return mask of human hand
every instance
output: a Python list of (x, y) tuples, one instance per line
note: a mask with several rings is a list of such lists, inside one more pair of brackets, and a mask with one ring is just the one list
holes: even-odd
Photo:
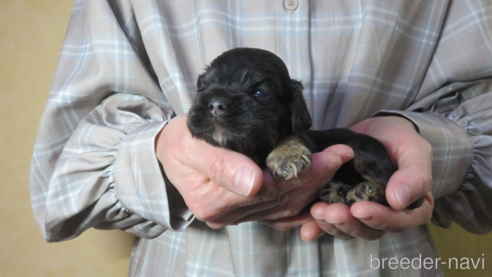
[[(386, 188), (386, 197), (391, 207), (386, 207), (376, 203), (364, 201), (357, 202), (350, 207), (342, 204), (329, 204), (322, 202), (316, 203), (311, 209), (311, 214), (315, 220), (306, 220), (301, 229), (301, 237), (307, 241), (315, 239), (326, 232), (342, 239), (350, 239), (356, 237), (360, 237), (368, 240), (377, 239), (383, 236), (386, 231), (395, 232), (404, 231), (429, 222), (431, 218), (434, 202), (431, 192), (432, 184), (432, 149), (429, 143), (417, 133), (413, 124), (404, 118), (388, 116), (367, 119), (353, 126), (352, 130), (372, 136), (380, 140), (386, 147), (394, 163), (398, 165), (398, 169), (390, 179)], [(410, 203), (424, 196), (424, 203), (418, 208), (411, 210), (405, 209)]]
[(295, 180), (283, 181), (274, 179), (267, 170), (263, 171), (249, 158), (239, 153), (210, 145), (204, 141), (192, 138), (186, 125), (187, 115), (183, 115), (172, 118), (156, 139), (156, 154), (163, 167), (167, 177), (180, 193), (188, 207), (198, 220), (204, 221), (212, 228), (221, 228), (227, 225), (246, 221), (275, 219), (288, 217), (299, 214), (302, 209), (317, 196), (320, 187), (332, 178), (338, 167), (353, 156), (353, 152), (349, 147), (340, 145), (332, 147), (321, 153), (317, 153), (312, 156), (312, 164), (306, 172), (302, 172)]

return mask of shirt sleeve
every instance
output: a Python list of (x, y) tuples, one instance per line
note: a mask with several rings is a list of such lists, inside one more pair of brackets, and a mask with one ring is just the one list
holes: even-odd
[(32, 209), (37, 221), (47, 241), (59, 241), (76, 237), (88, 228), (121, 229), (141, 237), (154, 237), (167, 230), (183, 230), (190, 222), (192, 217), (176, 189), (166, 180), (155, 154), (155, 137), (174, 114), (159, 85), (148, 56), (130, 4), (124, 1), (115, 2), (97, 1), (75, 1), (65, 40), (47, 104), (41, 120), (33, 154), (30, 179)]
[(449, 8), (443, 30), (433, 57), (418, 94), (413, 104), (403, 111), (381, 111), (375, 115), (395, 115), (402, 116), (413, 122), (421, 135), (429, 141), (433, 148), (434, 155), (433, 168), (433, 192), (435, 203), (433, 222), (441, 227), (449, 227), (453, 221), (469, 232), (480, 234), (489, 233), (492, 229), (492, 77), (492, 35), (490, 28), (492, 21), (490, 14), (492, 5), (485, 1), (455, 1)]

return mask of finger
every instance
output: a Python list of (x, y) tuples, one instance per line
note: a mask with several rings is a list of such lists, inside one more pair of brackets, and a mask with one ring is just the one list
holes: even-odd
[(301, 189), (291, 191), (275, 199), (257, 205), (266, 209), (256, 209), (252, 207), (244, 207), (243, 209), (246, 213), (235, 221), (238, 222), (243, 222), (261, 220), (275, 220), (293, 217), (300, 215), (304, 209), (317, 195), (317, 190), (311, 189), (307, 193)]
[(312, 215), (320, 221), (320, 227), (324, 229), (329, 228), (328, 230), (332, 232), (334, 226), (338, 230), (336, 236), (349, 237), (358, 237), (367, 240), (373, 240), (381, 238), (385, 232), (371, 228), (361, 222), (352, 216), (350, 209), (348, 206), (341, 204), (334, 204), (330, 205), (323, 203), (312, 207)]
[(341, 204), (334, 204), (330, 205), (323, 202), (319, 202), (314, 205), (311, 209), (311, 213), (316, 222), (321, 229), (325, 232), (333, 236), (343, 240), (349, 240), (354, 238), (354, 237), (340, 230), (336, 225), (343, 222), (337, 220), (332, 222), (332, 220), (328, 221), (325, 217), (326, 211), (330, 206), (335, 209), (341, 210), (349, 208), (345, 205)]
[(320, 237), (326, 233), (322, 228), (321, 230), (321, 228), (316, 220), (313, 219), (303, 224), (300, 230), (300, 235), (302, 240), (307, 242), (310, 241), (314, 240)]
[(260, 220), (272, 220), (297, 216), (311, 201), (317, 197), (319, 188), (330, 179), (343, 162), (347, 161), (353, 157), (353, 152), (351, 148), (344, 145), (337, 145), (329, 148), (321, 153), (314, 154), (312, 158), (312, 165), (307, 171), (300, 174), (298, 178), (286, 181), (284, 180), (275, 180), (271, 175), (268, 170), (264, 170), (263, 175), (263, 183), (259, 192), (253, 197), (251, 197), (244, 201), (236, 202), (236, 206), (229, 208), (215, 217), (207, 217), (207, 223), (211, 228), (218, 229), (225, 227), (233, 222), (237, 223)]
[[(298, 196), (299, 194), (296, 189), (295, 191), (288, 192), (272, 199), (268, 199), (263, 195), (256, 195), (248, 199), (239, 203), (236, 207), (218, 217), (210, 219), (207, 223), (211, 228), (218, 229), (222, 228), (233, 223), (237, 224), (250, 221), (274, 219), (281, 218), (280, 216), (272, 216), (272, 210), (276, 210), (279, 206), (284, 204), (290, 200), (294, 195)], [(271, 176), (268, 172), (264, 172), (264, 176)]]
[(186, 126), (186, 116), (176, 117), (172, 124), (180, 124), (185, 129), (179, 138), (179, 148), (178, 150), (180, 154), (186, 154), (175, 158), (208, 176), (214, 183), (234, 193), (244, 196), (254, 195), (260, 189), (263, 177), (261, 169), (248, 157), (239, 153), (229, 150), (212, 146), (203, 140), (192, 138)]
[(273, 179), (268, 172), (264, 172), (264, 181), (261, 189), (255, 197), (265, 202), (257, 204), (254, 201), (255, 206), (247, 206), (230, 213), (219, 219), (224, 224), (231, 221), (240, 222), (259, 220), (272, 220), (291, 217), (298, 215), (302, 210), (318, 196), (319, 188), (329, 181), (342, 164), (353, 158), (353, 150), (349, 147), (345, 145), (337, 145), (326, 149), (322, 152), (313, 154), (310, 168), (305, 172), (300, 173), (298, 178), (286, 181)]
[(421, 225), (426, 224), (430, 221), (434, 204), (433, 198), (430, 192), (424, 197), (423, 205), (418, 208), (411, 210), (404, 210), (396, 211), (390, 207), (386, 207), (375, 203), (365, 201), (357, 202), (351, 207), (351, 213), (363, 223), (371, 228), (381, 230), (395, 232), (400, 232), (408, 230)]
[(312, 163), (309, 171), (305, 172), (303, 176), (308, 175), (322, 176), (321, 180), (323, 185), (332, 179), (336, 171), (343, 164), (350, 160), (354, 157), (354, 152), (349, 146), (340, 144), (338, 145), (334, 145), (327, 148), (321, 152), (312, 155)]
[(301, 226), (307, 223), (308, 222), (313, 221), (313, 219), (308, 210), (296, 216), (285, 218), (273, 220), (262, 220), (261, 222), (279, 231), (285, 231), (295, 227)]
[(403, 209), (415, 201), (424, 196), (432, 190), (432, 149), (429, 143), (422, 138), (417, 138), (408, 143), (401, 143), (407, 147), (401, 147), (397, 156), (398, 169), (389, 180), (386, 190), (386, 194), (387, 200), (390, 206), (397, 210)]

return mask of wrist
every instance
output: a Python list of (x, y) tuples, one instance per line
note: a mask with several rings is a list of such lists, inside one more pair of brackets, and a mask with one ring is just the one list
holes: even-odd
[(379, 116), (386, 115), (403, 117), (417, 126), (417, 132), (422, 137), (431, 145), (433, 152), (432, 174), (433, 176), (433, 196), (436, 199), (453, 192), (460, 186), (466, 176), (468, 169), (471, 165), (472, 155), (472, 148), (470, 139), (464, 128), (452, 120), (443, 115), (432, 113), (420, 113), (408, 111), (399, 111), (383, 110), (374, 115)]

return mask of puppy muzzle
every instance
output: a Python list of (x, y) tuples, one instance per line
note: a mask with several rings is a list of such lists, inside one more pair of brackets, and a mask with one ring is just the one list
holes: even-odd
[(209, 102), (208, 107), (208, 109), (210, 113), (211, 114), (215, 117), (221, 116), (227, 108), (228, 105), (225, 102), (225, 101), (219, 98), (214, 98)]

